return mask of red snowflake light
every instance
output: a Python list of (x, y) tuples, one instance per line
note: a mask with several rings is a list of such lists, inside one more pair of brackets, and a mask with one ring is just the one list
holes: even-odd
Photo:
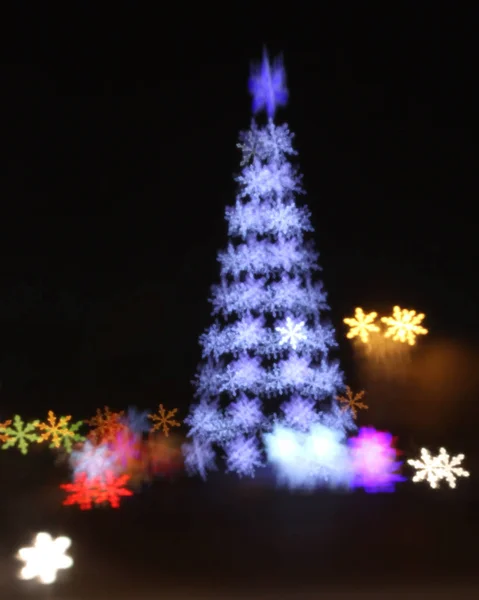
[(132, 491), (124, 487), (130, 478), (129, 474), (124, 474), (116, 477), (111, 471), (107, 471), (97, 494), (95, 501), (96, 504), (109, 503), (112, 508), (119, 508), (121, 497), (134, 495)]
[(63, 505), (68, 506), (78, 504), (81, 510), (90, 510), (94, 504), (96, 505), (108, 503), (113, 508), (119, 508), (121, 497), (132, 496), (134, 492), (124, 487), (129, 479), (129, 475), (125, 474), (117, 476), (112, 471), (106, 471), (104, 476), (91, 479), (88, 479), (86, 472), (75, 475), (73, 483), (61, 484), (60, 488), (71, 494), (63, 501)]
[(78, 504), (81, 510), (90, 510), (97, 496), (98, 478), (92, 479), (88, 479), (86, 473), (80, 473), (75, 476), (73, 483), (61, 484), (60, 488), (71, 494), (63, 501), (63, 505), (68, 506)]

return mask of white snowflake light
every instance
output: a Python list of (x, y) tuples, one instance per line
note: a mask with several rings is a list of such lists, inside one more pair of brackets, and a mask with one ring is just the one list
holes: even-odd
[(412, 480), (414, 482), (427, 481), (432, 489), (438, 489), (438, 483), (442, 480), (446, 480), (451, 488), (456, 488), (456, 477), (468, 477), (470, 473), (459, 466), (465, 457), (463, 453), (451, 458), (444, 448), (440, 448), (438, 456), (432, 456), (428, 449), (421, 448), (421, 459), (411, 459), (406, 462), (416, 469), (416, 473)]
[(306, 335), (302, 330), (305, 324), (304, 321), (298, 322), (295, 323), (290, 317), (287, 317), (286, 322), (284, 327), (276, 327), (276, 331), (278, 331), (282, 336), (280, 340), (279, 345), (281, 346), (289, 342), (293, 350), (296, 350), (298, 342), (306, 339)]
[(38, 533), (35, 538), (33, 546), (22, 548), (18, 551), (17, 559), (26, 562), (20, 573), (20, 578), (26, 580), (37, 578), (43, 584), (51, 584), (56, 580), (57, 570), (70, 568), (73, 564), (73, 559), (65, 553), (71, 544), (70, 538), (62, 536), (55, 539), (48, 533)]

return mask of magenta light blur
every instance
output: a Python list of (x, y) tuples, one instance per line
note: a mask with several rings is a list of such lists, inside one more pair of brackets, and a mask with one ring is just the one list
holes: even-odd
[(355, 488), (362, 488), (368, 493), (394, 492), (396, 483), (405, 480), (398, 472), (402, 463), (397, 460), (398, 452), (394, 445), (394, 439), (391, 433), (379, 431), (371, 427), (361, 427), (357, 436), (349, 439), (348, 444), (350, 448), (351, 463), (353, 474), (351, 486)]

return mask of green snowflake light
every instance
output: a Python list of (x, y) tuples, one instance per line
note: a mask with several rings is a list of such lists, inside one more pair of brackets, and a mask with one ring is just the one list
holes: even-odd
[(27, 455), (29, 445), (34, 442), (38, 442), (42, 439), (37, 435), (36, 431), (39, 424), (39, 420), (36, 420), (26, 423), (22, 419), (19, 415), (15, 415), (12, 426), (0, 425), (0, 434), (4, 442), (1, 449), (7, 449), (17, 446), (20, 451), (23, 455)]

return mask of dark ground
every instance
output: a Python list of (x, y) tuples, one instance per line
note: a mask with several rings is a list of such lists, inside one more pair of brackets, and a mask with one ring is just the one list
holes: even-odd
[[(336, 598), (365, 596), (382, 598), (392, 590), (400, 597), (471, 597), (478, 597), (477, 540), (479, 536), (478, 491), (473, 478), (460, 481), (456, 490), (434, 491), (408, 482), (401, 484), (395, 494), (338, 493), (322, 491), (309, 495), (273, 490), (260, 480), (244, 482), (216, 474), (206, 483), (181, 477), (175, 482), (157, 482), (132, 499), (126, 499), (119, 510), (99, 509), (87, 512), (61, 506), (62, 493), (56, 489), (62, 475), (61, 469), (52, 469), (45, 454), (26, 458), (9, 454), (2, 462), (4, 492), (0, 507), (2, 518), (0, 569), (0, 599), (48, 598), (45, 587), (16, 580), (19, 564), (12, 556), (20, 546), (29, 544), (32, 537), (39, 529), (72, 537), (75, 566), (61, 576), (50, 597), (55, 600), (186, 598), (327, 597), (330, 591)], [(474, 460), (469, 459), (466, 464), (472, 472)]]

